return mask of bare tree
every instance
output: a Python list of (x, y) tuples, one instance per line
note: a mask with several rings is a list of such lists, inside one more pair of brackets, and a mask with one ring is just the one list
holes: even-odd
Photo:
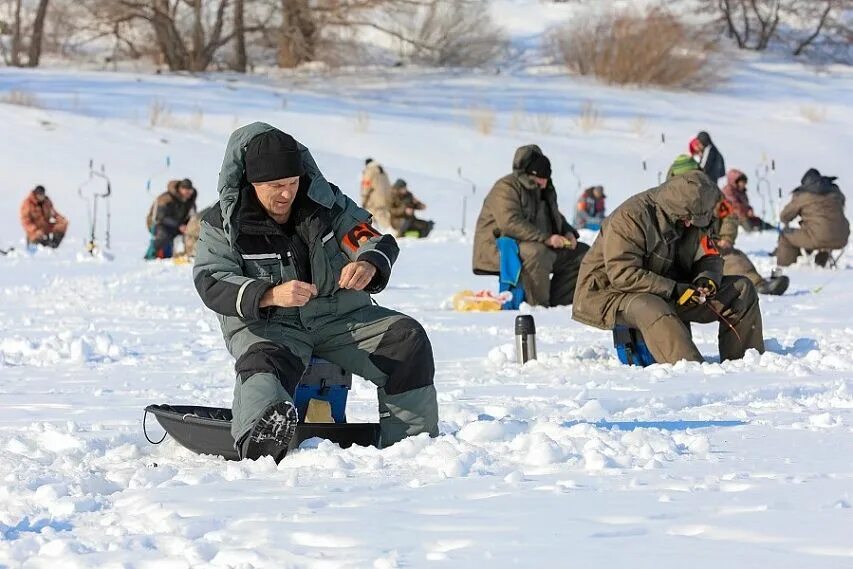
[(506, 49), (508, 42), (503, 32), (490, 18), (487, 3), (481, 0), (431, 0), (420, 6), (415, 6), (408, 10), (399, 11), (398, 23), (403, 31), (401, 39), (402, 51), (415, 62), (443, 66), (472, 67), (488, 63), (496, 58)]
[(32, 27), (32, 31), (29, 44), (28, 53), (28, 67), (35, 67), (39, 65), (42, 49), (45, 23), (49, 4), (49, 0), (39, 0), (34, 21)]
[(235, 0), (233, 10), (234, 46), (234, 61), (232, 66), (233, 70), (243, 73), (247, 72), (248, 64), (248, 58), (246, 50), (245, 4), (245, 0)]
[[(210, 66), (217, 51), (233, 39), (233, 31), (225, 33), (226, 11), (231, 0), (104, 0), (108, 4), (112, 4), (104, 15), (115, 24), (128, 24), (139, 21), (147, 22), (152, 30), (162, 58), (171, 71), (204, 71)], [(189, 42), (185, 39), (189, 35)]]
[(845, 17), (853, 8), (852, 0), (701, 0), (701, 10), (714, 16), (723, 26), (728, 36), (734, 39), (739, 48), (760, 51), (766, 50), (773, 44), (784, 45), (794, 56), (800, 56), (807, 50), (819, 43), (827, 44), (830, 49), (849, 54), (850, 38), (849, 16)]
[(277, 57), (278, 65), (285, 68), (295, 67), (306, 62), (313, 61), (315, 57), (319, 31), (318, 20), (321, 14), (312, 10), (309, 0), (280, 0), (281, 6), (281, 23), (280, 27)]
[[(11, 8), (12, 12), (11, 39), (8, 54), (4, 48), (3, 53), (4, 62), (11, 66), (22, 67), (36, 67), (40, 64), (45, 24), (50, 0), (39, 0), (34, 10), (24, 4), (23, 0), (12, 0)], [(32, 23), (28, 25), (24, 20), (32, 15)], [(25, 51), (26, 51), (26, 62), (23, 57)]]

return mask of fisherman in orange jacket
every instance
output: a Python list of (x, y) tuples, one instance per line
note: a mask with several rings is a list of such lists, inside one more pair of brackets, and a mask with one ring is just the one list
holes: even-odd
[(40, 245), (52, 248), (57, 248), (63, 239), (68, 227), (68, 220), (57, 212), (51, 200), (47, 197), (44, 186), (38, 185), (30, 193), (21, 205), (21, 222), (26, 235), (28, 245)]

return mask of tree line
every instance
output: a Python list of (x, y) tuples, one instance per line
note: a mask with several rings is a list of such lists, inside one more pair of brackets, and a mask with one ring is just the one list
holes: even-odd
[[(7, 66), (37, 67), (46, 53), (61, 59), (87, 58), (115, 65), (127, 61), (150, 60), (171, 71), (231, 70), (244, 73), (256, 66), (291, 68), (316, 61), (334, 65), (376, 63), (398, 64), (411, 63), (441, 66), (482, 66), (508, 53), (506, 33), (489, 18), (488, 0), (0, 0), (0, 59)], [(781, 47), (795, 56), (814, 55), (834, 61), (851, 62), (853, 0), (660, 0), (660, 7), (680, 18), (694, 15), (707, 21), (716, 32), (727, 36), (741, 49), (761, 51)], [(583, 6), (583, 0), (561, 0)]]

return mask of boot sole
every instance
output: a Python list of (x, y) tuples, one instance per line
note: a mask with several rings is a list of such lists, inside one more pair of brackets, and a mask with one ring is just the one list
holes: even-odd
[(276, 463), (280, 462), (287, 454), (290, 442), (294, 435), (298, 421), (298, 415), (295, 407), (289, 402), (284, 401), (270, 405), (259, 418), (248, 436), (244, 459), (255, 460), (262, 456), (272, 456)]

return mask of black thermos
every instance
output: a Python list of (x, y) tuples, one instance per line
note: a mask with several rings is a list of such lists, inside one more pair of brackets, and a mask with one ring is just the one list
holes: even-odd
[(535, 324), (533, 316), (529, 315), (521, 315), (516, 317), (515, 324), (516, 350), (516, 358), (518, 363), (523, 364), (530, 360), (537, 359), (535, 332)]

